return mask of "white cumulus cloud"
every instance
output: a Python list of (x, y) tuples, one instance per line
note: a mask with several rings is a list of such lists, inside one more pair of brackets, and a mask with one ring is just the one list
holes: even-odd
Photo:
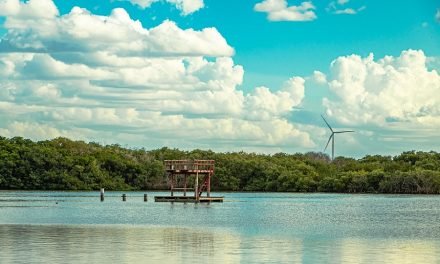
[(36, 140), (44, 140), (59, 137), (76, 138), (74, 139), (82, 140), (86, 139), (83, 134), (92, 134), (93, 132), (86, 129), (71, 129), (67, 130), (59, 129), (55, 127), (45, 124), (41, 124), (33, 122), (20, 122), (14, 121), (5, 128), (0, 128), (0, 135), (7, 137), (12, 137), (19, 136)]
[[(107, 16), (97, 15), (77, 6), (67, 13), (61, 16), (51, 0), (30, 0), (26, 2), (8, 0), (0, 2), (1, 15), (6, 17), (4, 27), (7, 31), (0, 42), (0, 118), (4, 121), (0, 134), (9, 136), (18, 135), (39, 139), (61, 136), (92, 140), (99, 138), (108, 142), (129, 143), (149, 147), (169, 146), (226, 149), (229, 145), (233, 149), (282, 149), (286, 147), (310, 148), (315, 145), (309, 134), (290, 122), (287, 117), (294, 108), (301, 104), (304, 97), (304, 78), (292, 77), (279, 89), (274, 91), (261, 87), (246, 93), (239, 89), (243, 81), (244, 69), (232, 59), (234, 51), (215, 27), (198, 30), (180, 28), (173, 22), (168, 20), (153, 28), (146, 28), (138, 21), (132, 19), (124, 9), (115, 9)], [(41, 4), (47, 8), (47, 13), (40, 13)]]
[(247, 95), (245, 99), (246, 108), (247, 112), (246, 115), (248, 118), (261, 120), (269, 120), (276, 116), (280, 117), (292, 111), (293, 108), (300, 105), (304, 97), (304, 86), (305, 80), (300, 77), (293, 77), (284, 83), (283, 88), (273, 94), (267, 87), (257, 87), (254, 92)]
[(263, 12), (267, 13), (267, 18), (271, 21), (311, 21), (316, 19), (317, 17), (314, 11), (315, 7), (311, 1), (306, 1), (297, 6), (293, 5), (289, 7), (286, 0), (265, 0), (254, 5), (254, 10), (258, 12)]
[[(204, 6), (204, 1), (202, 0), (164, 0), (162, 1), (167, 2), (173, 5), (179, 10), (181, 11), (182, 15), (186, 16), (187, 15), (191, 14), (203, 8)], [(129, 1), (133, 4), (141, 7), (142, 8), (149, 8), (152, 4), (156, 2), (160, 2), (162, 0), (126, 0), (124, 1)]]
[(327, 83), (327, 79), (325, 78), (327, 78), (325, 74), (319, 71), (314, 71), (312, 76), (313, 80), (319, 84), (325, 84)]
[(23, 19), (42, 18), (51, 18), (58, 15), (58, 10), (52, 0), (39, 0), (37, 1), (33, 0), (26, 2), (28, 3), (17, 0), (2, 0), (0, 3), (0, 16), (10, 16), (19, 17)]
[(346, 4), (349, 3), (349, 0), (337, 0), (339, 1), (334, 1), (330, 2), (327, 8), (327, 11), (337, 15), (345, 14), (350, 15), (354, 15), (366, 9), (366, 6), (362, 6), (355, 8), (351, 7), (347, 7)]
[(382, 127), (387, 127), (399, 124), (403, 127), (414, 126), (421, 128), (440, 127), (440, 76), (438, 72), (427, 68), (427, 58), (422, 50), (405, 50), (398, 57), (388, 56), (375, 61), (372, 53), (366, 58), (355, 55), (340, 57), (333, 61), (331, 65), (331, 73), (328, 77), (328, 84), (336, 99), (325, 98), (323, 102), (328, 114), (345, 124), (367, 124)]
[[(149, 29), (143, 28), (140, 22), (131, 19), (129, 15), (124, 9), (118, 8), (113, 10), (110, 16), (101, 16), (92, 14), (87, 10), (75, 6), (68, 14), (60, 16), (55, 12), (49, 17), (36, 14), (32, 17), (23, 15), (22, 10), (34, 10), (28, 7), (41, 0), (31, 0), (19, 5), (19, 11), (6, 16), (5, 26), (9, 31), (0, 43), (0, 49), (12, 51), (26, 49), (27, 51), (56, 53), (105, 51), (125, 57), (138, 56), (231, 56), (234, 52), (219, 32), (214, 28), (206, 28), (199, 31), (191, 29), (181, 29), (174, 22), (166, 20), (156, 27)], [(0, 2), (0, 10), (6, 4)]]

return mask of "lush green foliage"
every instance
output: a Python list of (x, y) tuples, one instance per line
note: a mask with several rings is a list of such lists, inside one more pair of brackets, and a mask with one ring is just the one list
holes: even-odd
[(216, 159), (216, 170), (212, 185), (212, 190), (239, 191), (346, 192), (416, 193), (440, 193), (440, 152), (405, 152), (395, 157), (385, 156), (367, 156), (359, 160), (341, 157), (336, 158), (332, 163), (324, 153), (288, 154), (280, 153), (272, 155), (239, 152), (233, 153), (217, 153), (199, 150), (187, 151), (165, 148), (150, 151), (125, 149), (117, 145), (102, 146), (98, 144), (59, 138), (53, 140), (37, 142), (17, 137), (10, 139), (0, 137), (0, 189), (12, 189), (71, 190), (95, 190), (102, 187), (109, 190), (142, 189), (166, 189), (166, 180), (164, 176), (163, 159)]

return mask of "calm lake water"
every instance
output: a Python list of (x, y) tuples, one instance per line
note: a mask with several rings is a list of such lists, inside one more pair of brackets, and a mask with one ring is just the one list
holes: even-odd
[(127, 192), (127, 202), (122, 202), (120, 192), (106, 192), (105, 202), (99, 202), (99, 192), (0, 192), (0, 263), (201, 263), (440, 263), (440, 196), (371, 195), (271, 193), (216, 193), (225, 197), (225, 202), (220, 204), (185, 204), (155, 203), (152, 196), (166, 193), (148, 193), (149, 201), (143, 202), (143, 192)]

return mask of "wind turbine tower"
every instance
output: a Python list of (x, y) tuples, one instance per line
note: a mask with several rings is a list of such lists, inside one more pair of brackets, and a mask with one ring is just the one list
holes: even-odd
[(324, 152), (325, 152), (331, 140), (332, 142), (332, 160), (334, 160), (334, 144), (335, 140), (334, 139), (336, 134), (349, 133), (354, 132), (356, 131), (350, 130), (338, 131), (334, 131), (330, 125), (329, 124), (324, 117), (324, 116), (321, 115), (321, 116), (328, 127), (330, 129), (331, 133), (330, 137), (329, 138), (325, 147)]

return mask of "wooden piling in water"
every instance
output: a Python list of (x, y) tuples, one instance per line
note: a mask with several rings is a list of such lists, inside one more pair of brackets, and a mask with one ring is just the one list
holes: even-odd
[(122, 194), (122, 201), (125, 202), (126, 200), (126, 194)]
[(147, 202), (147, 194), (144, 194), (144, 202)]
[(101, 188), (100, 191), (100, 201), (103, 202), (104, 200), (104, 188)]

